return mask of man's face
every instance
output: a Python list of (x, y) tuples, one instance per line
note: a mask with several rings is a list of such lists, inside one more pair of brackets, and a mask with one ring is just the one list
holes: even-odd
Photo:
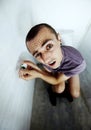
[(45, 27), (43, 28), (42, 28), (39, 32), (36, 37), (35, 37), (31, 40), (27, 42), (27, 46), (30, 52), (39, 62), (48, 66), (52, 68), (53, 69), (57, 69), (55, 68), (59, 67), (62, 59), (62, 54), (60, 46), (60, 39), (59, 35), (57, 39), (55, 35), (56, 34), (51, 33), (49, 29)]

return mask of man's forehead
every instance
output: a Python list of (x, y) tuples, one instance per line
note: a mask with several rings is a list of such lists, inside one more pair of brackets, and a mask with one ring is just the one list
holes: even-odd
[(31, 52), (31, 53), (41, 47), (43, 46), (41, 45), (49, 40), (56, 38), (55, 37), (55, 35), (49, 31), (49, 30), (45, 28), (46, 29), (43, 29), (38, 33), (36, 37), (35, 37), (29, 41), (28, 40), (27, 45), (29, 49)]
[(38, 49), (39, 45), (37, 42), (29, 41), (27, 42), (27, 46), (30, 52), (32, 53), (36, 50)]
[(27, 43), (28, 48), (31, 53), (33, 54), (35, 50), (36, 51), (40, 49), (50, 40), (52, 39), (50, 38), (45, 38), (47, 39), (44, 39), (40, 40), (42, 39), (34, 40), (34, 39), (28, 42)]

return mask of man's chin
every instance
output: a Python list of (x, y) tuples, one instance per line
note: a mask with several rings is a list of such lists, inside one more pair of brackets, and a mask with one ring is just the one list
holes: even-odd
[(57, 69), (58, 67), (59, 66), (55, 67), (50, 67), (53, 69)]

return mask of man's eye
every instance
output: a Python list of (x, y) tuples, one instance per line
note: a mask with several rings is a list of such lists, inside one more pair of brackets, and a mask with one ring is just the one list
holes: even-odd
[(36, 58), (41, 56), (41, 53), (39, 53), (35, 55)]
[(54, 46), (52, 44), (48, 44), (46, 47), (47, 50), (49, 50)]

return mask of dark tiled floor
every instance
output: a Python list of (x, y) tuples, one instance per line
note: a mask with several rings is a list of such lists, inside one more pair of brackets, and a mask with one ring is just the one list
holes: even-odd
[(57, 98), (57, 104), (56, 106), (52, 106), (50, 103), (48, 96), (48, 94), (46, 90), (47, 84), (45, 83), (41, 80), (37, 80), (36, 82), (34, 98), (33, 107), (32, 115), (31, 126), (31, 130), (65, 130), (90, 130), (91, 128), (91, 114), (90, 112), (88, 103), (84, 100), (87, 100), (86, 97), (84, 97), (83, 93), (82, 93), (80, 98), (76, 99), (72, 102), (71, 103), (65, 98)]

